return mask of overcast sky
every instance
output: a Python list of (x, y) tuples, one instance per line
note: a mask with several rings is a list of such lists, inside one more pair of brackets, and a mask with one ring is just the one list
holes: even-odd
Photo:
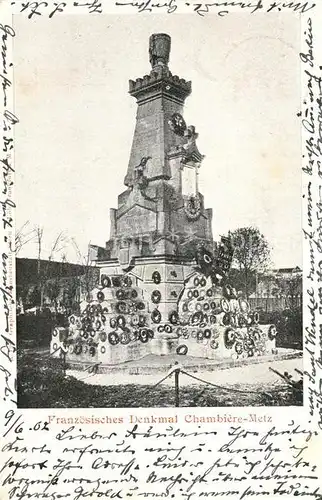
[[(167, 32), (172, 38), (170, 68), (172, 73), (192, 81), (192, 95), (187, 99), (184, 115), (186, 122), (197, 126), (199, 151), (205, 156), (199, 175), (199, 190), (205, 195), (205, 206), (213, 208), (213, 231), (215, 239), (230, 229), (251, 225), (257, 225), (273, 247), (272, 257), (275, 267), (302, 266), (301, 236), (300, 123), (296, 115), (300, 105), (299, 59), (300, 35), (298, 17), (291, 15), (254, 16), (232, 14), (223, 18), (210, 15), (204, 18), (195, 15), (149, 16), (125, 16), (61, 16), (50, 20), (38, 19), (31, 22), (19, 15), (15, 19), (16, 35), (14, 49), (15, 79), (15, 104), (20, 123), (16, 127), (16, 178), (17, 228), (27, 220), (31, 229), (36, 224), (44, 227), (44, 258), (48, 257), (50, 246), (61, 229), (75, 239), (84, 254), (89, 242), (103, 246), (109, 238), (109, 209), (117, 206), (117, 196), (124, 189), (123, 182), (127, 167), (135, 122), (136, 102), (128, 93), (128, 80), (140, 77), (149, 72), (148, 39), (152, 32)], [(28, 244), (18, 256), (36, 257), (36, 244)], [(69, 258), (75, 260), (77, 254), (70, 248), (65, 250)]]

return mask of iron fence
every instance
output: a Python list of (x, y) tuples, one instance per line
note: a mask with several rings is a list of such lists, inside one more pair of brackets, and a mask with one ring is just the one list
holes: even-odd
[(250, 298), (249, 301), (251, 309), (260, 310), (267, 311), (265, 312), (282, 311), (287, 309), (302, 308), (302, 296), (295, 296), (293, 297), (264, 297)]

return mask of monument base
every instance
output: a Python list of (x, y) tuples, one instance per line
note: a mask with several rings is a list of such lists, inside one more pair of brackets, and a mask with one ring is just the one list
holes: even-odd
[[(198, 373), (210, 373), (235, 368), (266, 363), (273, 363), (277, 362), (297, 359), (301, 359), (303, 355), (301, 350), (281, 348), (276, 350), (272, 353), (252, 357), (242, 356), (237, 359), (228, 358), (218, 359), (209, 359), (191, 356), (167, 355), (157, 355), (149, 354), (140, 359), (115, 365), (101, 364), (93, 365), (95, 370), (90, 369), (90, 364), (85, 364), (76, 360), (68, 362), (68, 373), (72, 375), (76, 371), (85, 371), (100, 374), (106, 374), (110, 376), (112, 380), (104, 380), (104, 384), (113, 383), (112, 378), (121, 375), (133, 377), (128, 383), (135, 383), (144, 384), (144, 380), (141, 375), (160, 375), (160, 378), (166, 374), (178, 363), (183, 369), (191, 374), (198, 376)], [(92, 383), (90, 377), (87, 383)]]
[(55, 356), (60, 356), (64, 351), (67, 362), (90, 364), (115, 365), (126, 362), (138, 360), (150, 354), (160, 356), (174, 355), (195, 357), (215, 360), (249, 358), (266, 355), (275, 352), (276, 329), (274, 325), (260, 325), (258, 313), (251, 311), (248, 302), (243, 299), (237, 299), (231, 291), (231, 287), (213, 283), (212, 279), (197, 271), (193, 262), (185, 262), (176, 257), (156, 256), (136, 259), (136, 265), (125, 273), (115, 260), (100, 262), (100, 283), (80, 305), (80, 313), (70, 315), (68, 328), (56, 328), (53, 333), (51, 344), (51, 353)]

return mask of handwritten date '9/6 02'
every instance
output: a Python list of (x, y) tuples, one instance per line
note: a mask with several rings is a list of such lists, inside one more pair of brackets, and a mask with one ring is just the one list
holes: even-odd
[(313, 498), (322, 499), (316, 464), (307, 451), (317, 437), (317, 433), (292, 422), (285, 426), (272, 425), (269, 429), (262, 430), (260, 424), (246, 428), (242, 425), (227, 427), (211, 424), (202, 426), (194, 424), (181, 430), (180, 425), (130, 425), (124, 417), (124, 423), (114, 427), (110, 433), (107, 425), (102, 425), (100, 432), (90, 424), (84, 428), (76, 426), (62, 427), (46, 422), (24, 423), (21, 416), (11, 411), (6, 414), (5, 425), (6, 443), (1, 450), (4, 457), (4, 464), (0, 470), (2, 491), (7, 491), (9, 499), (45, 498), (53, 500), (64, 498), (79, 500), (86, 497), (96, 498), (162, 497), (191, 499), (202, 497), (223, 496), (241, 499), (256, 495), (297, 496), (309, 495)]

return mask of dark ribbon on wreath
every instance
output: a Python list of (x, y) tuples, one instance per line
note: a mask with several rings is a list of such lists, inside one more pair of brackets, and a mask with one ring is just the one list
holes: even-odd
[(202, 245), (198, 247), (195, 256), (199, 270), (203, 274), (207, 277), (211, 277), (212, 282), (216, 285), (223, 285), (225, 278), (225, 274), (222, 270), (218, 264), (217, 260), (215, 258), (214, 253)]
[(228, 238), (222, 238), (220, 243), (215, 247), (213, 251), (202, 244), (198, 246), (195, 254), (195, 258), (200, 272), (206, 276), (210, 276), (214, 285), (223, 285), (226, 279), (226, 275), (230, 269), (233, 257), (233, 249)]
[(214, 261), (214, 257), (213, 253), (202, 245), (201, 245), (197, 247), (195, 258), (196, 258), (197, 264), (200, 269), (200, 270), (204, 275), (209, 276), (211, 275), (213, 268)]

